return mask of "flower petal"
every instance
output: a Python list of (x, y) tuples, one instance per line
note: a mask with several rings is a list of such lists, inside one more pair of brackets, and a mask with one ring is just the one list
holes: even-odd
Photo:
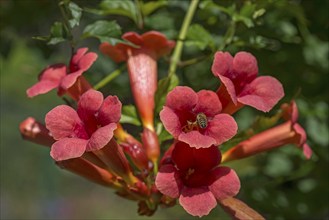
[(125, 46), (122, 44), (120, 44), (120, 43), (115, 46), (113, 46), (106, 42), (104, 42), (99, 46), (99, 50), (104, 54), (108, 56), (113, 60), (118, 63), (127, 60), (127, 55), (126, 50), (127, 46)]
[(312, 150), (307, 143), (304, 143), (302, 146), (304, 156), (308, 159), (310, 159), (313, 153)]
[(74, 85), (75, 81), (76, 82), (78, 78), (79, 77), (83, 74), (83, 70), (79, 70), (73, 73), (71, 73), (62, 78), (62, 82), (61, 80), (60, 86), (63, 90), (67, 90)]
[(81, 139), (77, 138), (63, 138), (52, 145), (50, 154), (53, 159), (57, 161), (65, 160), (75, 158), (81, 157), (85, 151), (88, 140)]
[(198, 171), (208, 171), (219, 165), (221, 161), (221, 153), (217, 146), (212, 146), (208, 148), (203, 148), (197, 149), (193, 148), (193, 149), (195, 164), (194, 168), (198, 169)]
[(87, 121), (91, 120), (95, 118), (95, 114), (97, 113), (103, 102), (103, 95), (101, 92), (91, 89), (90, 89), (81, 96), (79, 100), (78, 105), (77, 112), (79, 116), (83, 121)]
[(92, 52), (85, 54), (88, 50), (88, 48), (80, 48), (77, 52), (73, 57), (70, 64), (70, 68), (71, 72), (76, 72), (74, 71), (80, 70), (84, 71), (88, 70), (93, 63), (94, 63), (97, 58), (97, 54)]
[(209, 121), (208, 126), (206, 129), (205, 134), (211, 137), (216, 140), (215, 145), (219, 145), (228, 140), (232, 138), (237, 133), (238, 127), (233, 117), (227, 114), (217, 114), (213, 119)]
[(47, 113), (45, 119), (47, 129), (48, 129), (56, 140), (67, 137), (77, 137), (85, 139), (88, 139), (88, 136), (84, 128), (83, 124), (75, 110), (68, 106), (64, 105), (61, 105), (56, 107)]
[(63, 64), (56, 64), (48, 67), (41, 72), (39, 76), (39, 82), (34, 85), (27, 90), (27, 93), (28, 97), (33, 97), (40, 94), (44, 94), (59, 86), (61, 80), (66, 74), (66, 66)]
[[(235, 86), (231, 80), (227, 77), (223, 76), (219, 76), (220, 80), (225, 87), (228, 94), (229, 94), (230, 98), (235, 105), (237, 105), (237, 96)], [(226, 98), (227, 95), (225, 94), (221, 95), (223, 94), (218, 94), (220, 100), (222, 100), (223, 95)]]
[(222, 107), (221, 103), (216, 93), (212, 91), (206, 90), (202, 90), (197, 93), (198, 97), (198, 102), (194, 110), (195, 113), (204, 113), (206, 116), (211, 117), (215, 116), (217, 114), (221, 111)]
[(71, 65), (75, 65), (78, 64), (79, 61), (84, 55), (88, 50), (88, 48), (86, 47), (82, 48), (79, 48), (76, 52), (71, 59), (70, 66), (71, 68)]
[(236, 81), (248, 83), (255, 79), (257, 77), (258, 71), (257, 61), (255, 57), (251, 54), (247, 52), (241, 51), (243, 52), (238, 52), (234, 57), (233, 62), (233, 66), (234, 78), (230, 78)]
[(290, 103), (283, 103), (280, 108), (281, 108), (282, 112), (282, 117), (287, 121), (291, 121), (293, 125), (294, 124), (297, 122), (299, 115), (298, 108), (296, 103), (293, 99)]
[(97, 118), (99, 123), (103, 126), (104, 126), (110, 123), (118, 123), (121, 117), (121, 112), (122, 104), (118, 98), (117, 96), (109, 96), (107, 97), (106, 97), (102, 105), (99, 110)]
[(284, 95), (282, 84), (276, 79), (272, 77), (268, 76), (261, 76), (252, 81), (250, 84), (245, 86), (243, 90), (238, 96), (238, 101), (243, 104), (251, 106), (261, 111), (266, 112), (270, 111), (274, 106)]
[(131, 42), (136, 45), (141, 45), (143, 43), (143, 39), (142, 38), (138, 33), (134, 32), (126, 32), (123, 36), (122, 34), (122, 38), (126, 40)]
[(39, 82), (38, 82), (28, 89), (27, 90), (26, 92), (28, 97), (31, 98), (38, 95), (47, 93), (53, 89), (57, 88), (59, 84), (59, 82), (55, 82), (47, 80), (43, 80)]
[(165, 195), (166, 195), (173, 198), (178, 198), (180, 194), (180, 191), (183, 186), (183, 184), (178, 173), (176, 169), (173, 165), (169, 164), (168, 165), (164, 165), (160, 167), (159, 171), (156, 177), (155, 184), (158, 190)]
[(293, 128), (297, 134), (296, 139), (297, 139), (296, 142), (297, 146), (301, 148), (305, 157), (308, 159), (310, 159), (312, 155), (312, 150), (306, 142), (307, 140), (307, 136), (305, 130), (299, 125), (301, 124), (295, 123), (293, 126)]
[(176, 166), (180, 171), (184, 171), (189, 169), (190, 168), (194, 168), (195, 164), (195, 162), (193, 150), (195, 148), (191, 148), (188, 144), (179, 141), (179, 142), (176, 143), (171, 156), (172, 160)]
[(166, 100), (166, 106), (174, 110), (183, 111), (191, 111), (195, 106), (197, 104), (198, 98), (197, 94), (190, 88), (185, 86), (176, 86), (172, 91), (168, 93)]
[(213, 181), (209, 186), (210, 191), (211, 191), (217, 200), (222, 200), (237, 195), (240, 189), (240, 181), (237, 175), (234, 170), (229, 168), (230, 167), (219, 167), (215, 169), (214, 169), (211, 174), (213, 179)]
[(219, 51), (221, 52), (216, 52), (213, 63), (212, 67), (212, 71), (215, 76), (217, 77), (221, 76), (225, 76), (229, 78), (231, 78), (233, 63), (233, 58), (230, 53), (226, 52), (223, 52)]
[(91, 151), (98, 150), (102, 148), (111, 140), (113, 136), (113, 132), (117, 127), (116, 123), (112, 123), (108, 125), (103, 127), (98, 128), (91, 136), (86, 148), (86, 151)]
[(179, 202), (186, 211), (190, 214), (194, 216), (198, 216), (201, 217), (205, 215), (208, 215), (211, 210), (216, 207), (217, 203), (215, 198), (213, 194), (211, 193), (207, 187), (202, 187), (194, 188), (184, 187), (181, 192), (181, 195), (179, 199)]
[(181, 129), (181, 125), (178, 117), (173, 111), (173, 110), (165, 106), (164, 106), (160, 113), (160, 118), (166, 130), (175, 138), (177, 138), (182, 131)]
[(202, 148), (207, 148), (211, 146), (216, 144), (216, 140), (213, 138), (209, 136), (204, 135), (197, 131), (191, 131), (187, 133), (182, 132), (178, 137), (178, 140), (182, 141), (190, 145), (190, 147), (193, 147), (197, 149)]
[(175, 44), (175, 42), (173, 41), (167, 40), (166, 36), (159, 32), (155, 31), (150, 31), (145, 33), (141, 36), (143, 40), (143, 45), (149, 49), (153, 50), (156, 52), (157, 56), (157, 58), (159, 58), (163, 55), (167, 54), (171, 51)]

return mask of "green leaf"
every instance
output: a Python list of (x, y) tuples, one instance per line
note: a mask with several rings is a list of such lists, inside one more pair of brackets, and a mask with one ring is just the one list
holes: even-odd
[(216, 9), (230, 16), (232, 16), (234, 14), (235, 10), (235, 4), (231, 5), (233, 6), (226, 7), (215, 4), (212, 0), (203, 0), (202, 2), (201, 0), (200, 7), (202, 9)]
[(68, 5), (68, 9), (70, 13), (70, 17), (68, 21), (71, 28), (72, 28), (79, 25), (79, 24), (81, 17), (82, 13), (82, 9), (76, 4), (74, 2), (70, 2)]
[(122, 0), (103, 0), (100, 4), (100, 10), (98, 10), (98, 13), (104, 15), (109, 15), (111, 14), (116, 15), (120, 15), (125, 16), (131, 19), (137, 24), (138, 19), (136, 6), (135, 5), (132, 1), (128, 0), (120, 1)]
[(200, 48), (200, 50), (203, 50), (208, 47), (212, 49), (215, 49), (215, 43), (213, 38), (209, 32), (200, 25), (198, 24), (194, 24), (189, 27), (187, 35), (187, 39), (185, 43), (188, 46), (192, 46), (190, 45), (196, 46)]
[(258, 133), (267, 129), (273, 126), (277, 123), (281, 116), (281, 112), (279, 110), (276, 114), (270, 117), (260, 116), (258, 116), (252, 126), (252, 130), (253, 129), (255, 133)]
[(47, 43), (51, 45), (53, 45), (62, 42), (66, 40), (66, 35), (63, 23), (59, 22), (55, 22), (51, 28), (50, 32), (50, 36), (48, 36)]
[(92, 37), (96, 37), (97, 38), (102, 42), (108, 42), (113, 45), (114, 45), (119, 42), (124, 42), (120, 39), (118, 39), (121, 35), (121, 27), (115, 22), (117, 21), (111, 21), (99, 20), (94, 23), (87, 26), (85, 28), (83, 32), (82, 38)]
[(173, 137), (166, 129), (165, 130), (163, 125), (160, 121), (157, 125), (156, 133), (157, 133), (160, 144), (164, 141), (168, 140), (173, 139)]
[(157, 115), (161, 110), (165, 102), (167, 94), (175, 87), (179, 84), (179, 80), (176, 74), (173, 74), (173, 75), (166, 77), (160, 80), (159, 79), (157, 90), (155, 94), (155, 111)]
[(127, 123), (132, 124), (138, 126), (142, 125), (138, 117), (137, 112), (137, 111), (134, 105), (126, 105), (122, 107), (122, 114), (121, 116), (120, 123)]
[(142, 4), (141, 9), (142, 13), (145, 17), (149, 15), (153, 12), (159, 8), (167, 5), (169, 3), (165, 0), (160, 0), (156, 1), (153, 1)]

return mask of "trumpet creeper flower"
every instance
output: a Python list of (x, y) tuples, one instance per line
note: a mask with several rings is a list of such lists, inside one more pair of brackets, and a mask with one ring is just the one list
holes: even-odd
[(264, 112), (270, 111), (273, 107), (284, 95), (284, 91), (281, 83), (273, 77), (269, 76), (258, 76), (258, 67), (256, 58), (250, 53), (242, 51), (238, 53), (233, 57), (227, 52), (216, 52), (212, 67), (212, 71), (215, 76), (219, 78), (222, 84), (218, 90), (217, 93), (223, 105), (223, 112), (232, 114), (242, 107), (244, 105), (248, 105)]
[(160, 192), (167, 196), (174, 198), (179, 198), (180, 205), (191, 215), (200, 217), (208, 214), (217, 204), (217, 200), (220, 201), (227, 198), (235, 196), (240, 191), (240, 181), (234, 170), (227, 167), (216, 166), (220, 163), (221, 157), (220, 152), (216, 146), (212, 146), (208, 148), (196, 149), (183, 142), (177, 142), (172, 153), (173, 164), (166, 164), (161, 166), (155, 181), (156, 186)]
[(71, 96), (74, 100), (78, 100), (83, 93), (91, 88), (90, 84), (86, 80), (82, 75), (86, 70), (88, 70), (97, 58), (97, 54), (91, 52), (87, 53), (88, 48), (80, 48), (72, 57), (70, 63), (68, 67), (64, 64), (57, 64), (51, 65), (42, 71), (39, 76), (39, 81), (27, 90), (28, 97), (33, 97), (42, 94), (44, 94), (52, 90), (57, 88), (59, 97), (66, 93)]
[(303, 151), (305, 158), (310, 159), (312, 155), (312, 150), (306, 142), (307, 138), (305, 130), (297, 123), (298, 115), (298, 111), (296, 103), (293, 101), (289, 104), (285, 103), (280, 107), (283, 111), (282, 116), (287, 121), (281, 124), (257, 134), (244, 141), (240, 142), (240, 143), (229, 150), (223, 155), (223, 162), (244, 158), (263, 152), (279, 147), (283, 146), (287, 144), (294, 144)]
[(113, 138), (113, 132), (117, 126), (116, 124), (119, 120), (121, 116), (121, 103), (116, 96), (109, 96), (104, 100), (102, 93), (94, 90), (90, 90), (82, 95), (78, 103), (77, 111), (70, 107), (65, 105), (58, 106), (48, 112), (45, 119), (47, 127), (56, 141), (51, 148), (51, 157), (57, 161), (70, 159), (80, 157), (86, 151), (92, 151), (101, 149)]
[(233, 137), (237, 131), (237, 125), (234, 119), (229, 114), (221, 114), (222, 106), (215, 92), (206, 90), (202, 90), (196, 93), (190, 87), (178, 86), (167, 94), (165, 105), (160, 113), (160, 118), (166, 129), (173, 137), (188, 144), (194, 148), (207, 148), (213, 145), (219, 145)]
[(134, 32), (127, 32), (121, 37), (125, 40), (135, 45), (133, 46), (123, 43), (119, 43), (114, 46), (105, 42), (100, 45), (100, 50), (116, 62), (127, 61), (128, 70), (132, 92), (136, 105), (144, 127), (154, 131), (154, 127), (153, 123), (154, 117), (154, 97), (157, 86), (157, 59), (171, 51), (175, 44), (174, 42), (169, 40), (161, 33), (154, 31), (150, 31), (140, 35)]

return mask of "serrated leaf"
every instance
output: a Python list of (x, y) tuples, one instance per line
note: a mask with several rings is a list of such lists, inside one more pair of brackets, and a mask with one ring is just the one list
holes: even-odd
[(138, 20), (137, 15), (137, 10), (135, 5), (132, 1), (128, 0), (123, 1), (121, 0), (103, 0), (100, 4), (100, 10), (103, 15), (108, 15), (112, 14), (116, 15), (120, 15), (128, 17), (134, 21), (136, 24)]
[(200, 25), (198, 24), (193, 24), (189, 27), (187, 35), (187, 40), (185, 43), (187, 46), (192, 45), (199, 47), (202, 51), (203, 50), (208, 47), (212, 49), (214, 49), (215, 45), (214, 40), (210, 33)]
[(157, 90), (155, 94), (155, 111), (157, 115), (161, 110), (164, 104), (166, 99), (166, 95), (175, 87), (179, 84), (179, 80), (176, 74), (174, 74), (169, 77), (167, 77), (160, 80), (159, 79)]
[(142, 125), (138, 117), (137, 112), (137, 111), (134, 105), (124, 105), (122, 108), (122, 112), (121, 116), (120, 123), (127, 123), (132, 124), (138, 126)]
[(159, 8), (167, 5), (169, 3), (165, 0), (160, 0), (156, 1), (153, 1), (142, 4), (141, 9), (142, 13), (145, 17), (149, 15), (153, 12)]
[(240, 220), (249, 220), (247, 219), (253, 220), (251, 219), (258, 220), (264, 220), (266, 219), (257, 212), (251, 208), (246, 204), (240, 200), (232, 197), (222, 200), (220, 200), (219, 203), (225, 211), (233, 217), (233, 219)]
[(72, 28), (79, 25), (79, 24), (81, 17), (82, 13), (82, 9), (76, 4), (74, 2), (70, 2), (68, 5), (68, 9), (70, 13), (70, 19), (68, 21), (71, 28)]
[(121, 34), (121, 27), (115, 22), (117, 21), (111, 21), (99, 20), (94, 23), (87, 26), (85, 28), (83, 32), (82, 38), (92, 37), (96, 37), (97, 38), (102, 42), (108, 42), (113, 45), (114, 45), (119, 42), (122, 42), (122, 40), (117, 38), (119, 38)]

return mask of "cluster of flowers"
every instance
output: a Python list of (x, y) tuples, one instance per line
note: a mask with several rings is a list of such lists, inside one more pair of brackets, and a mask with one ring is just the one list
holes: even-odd
[(168, 93), (165, 104), (160, 114), (160, 118), (165, 128), (174, 138), (172, 144), (163, 155), (160, 155), (160, 146), (154, 126), (154, 98), (157, 87), (157, 59), (171, 51), (175, 44), (160, 33), (151, 31), (141, 35), (131, 32), (124, 34), (123, 39), (135, 45), (120, 43), (114, 46), (107, 43), (100, 44), (100, 50), (116, 62), (127, 62), (130, 84), (136, 107), (142, 122), (143, 128), (140, 141), (125, 131), (119, 122), (121, 115), (122, 104), (116, 96), (108, 96), (104, 98), (102, 93), (93, 89), (83, 75), (97, 59), (97, 55), (86, 48), (79, 48), (71, 59), (69, 65), (57, 64), (48, 67), (39, 75), (39, 82), (27, 90), (27, 96), (33, 97), (57, 88), (59, 97), (66, 94), (76, 102), (76, 106), (60, 105), (48, 112), (45, 118), (45, 125), (30, 117), (20, 123), (20, 131), (25, 139), (40, 144), (51, 147), (50, 155), (60, 167), (75, 173), (99, 184), (116, 189), (117, 194), (125, 198), (138, 201), (140, 215), (152, 215), (159, 204), (169, 207), (175, 204), (176, 198), (187, 212), (195, 216), (207, 215), (218, 203), (237, 195), (240, 189), (240, 181), (235, 171), (219, 164), (232, 160), (243, 158), (287, 144), (294, 144), (301, 148), (307, 158), (311, 157), (312, 151), (306, 143), (306, 135), (304, 129), (297, 123), (298, 111), (295, 102), (281, 105), (281, 114), (286, 122), (257, 134), (233, 147), (222, 155), (219, 146), (236, 135), (238, 127), (232, 115), (246, 105), (267, 113), (285, 95), (281, 83), (271, 76), (258, 76), (257, 60), (248, 52), (239, 52), (233, 58), (228, 52), (216, 52), (212, 67), (213, 74), (221, 81), (221, 85), (216, 92), (205, 90), (197, 92), (186, 86), (178, 86)]

